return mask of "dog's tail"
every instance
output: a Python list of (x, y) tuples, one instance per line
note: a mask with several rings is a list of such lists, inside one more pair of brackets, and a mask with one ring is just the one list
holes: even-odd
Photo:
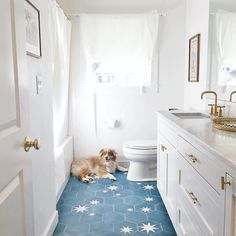
[(75, 162), (72, 162), (71, 167), (71, 171), (72, 175), (78, 178), (80, 178), (81, 168), (78, 164), (77, 161), (73, 161)]
[(127, 172), (128, 170), (128, 168), (124, 167), (118, 165), (117, 168), (119, 171), (123, 172)]

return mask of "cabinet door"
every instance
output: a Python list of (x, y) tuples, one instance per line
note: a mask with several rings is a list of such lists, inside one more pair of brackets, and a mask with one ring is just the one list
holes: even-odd
[(229, 175), (227, 175), (226, 181), (230, 183), (230, 185), (227, 185), (226, 189), (226, 193), (225, 214), (225, 234), (223, 235), (230, 236), (236, 236), (236, 180)]
[(167, 204), (173, 214), (173, 217), (171, 218), (176, 218), (176, 200), (177, 196), (176, 191), (177, 193), (178, 175), (177, 160), (177, 156), (178, 154), (174, 148), (172, 146), (168, 145), (167, 148), (167, 178), (166, 185), (167, 183), (166, 190), (166, 198)]
[(163, 198), (166, 196), (167, 188), (166, 190), (167, 184), (167, 160), (168, 162), (167, 147), (165, 146), (165, 142), (160, 137), (159, 140), (159, 145), (158, 166), (158, 175), (157, 173), (158, 179), (158, 184), (159, 190)]
[(178, 217), (177, 221), (177, 225), (176, 230), (177, 228), (177, 234), (180, 236), (195, 236), (202, 235), (201, 231), (197, 228), (197, 226), (193, 221), (193, 219), (191, 215), (189, 215), (189, 212), (182, 206), (178, 206), (177, 213)]
[(160, 137), (159, 140), (159, 154), (158, 163), (159, 161), (158, 168), (158, 187), (164, 202), (173, 224), (175, 224), (176, 220), (176, 192), (178, 176), (177, 169), (177, 155), (178, 155), (175, 149), (162, 137)]

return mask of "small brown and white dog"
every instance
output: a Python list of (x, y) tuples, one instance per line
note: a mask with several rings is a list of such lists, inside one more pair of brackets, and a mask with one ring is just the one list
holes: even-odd
[(116, 180), (116, 177), (110, 173), (114, 173), (117, 170), (123, 171), (127, 171), (127, 169), (118, 165), (116, 161), (117, 155), (116, 151), (115, 151), (111, 149), (103, 149), (99, 152), (99, 156), (94, 156), (77, 160), (74, 161), (71, 166), (71, 173), (76, 177), (81, 180), (81, 181), (91, 183), (95, 181), (91, 175), (96, 175), (100, 178), (107, 178), (112, 180)]

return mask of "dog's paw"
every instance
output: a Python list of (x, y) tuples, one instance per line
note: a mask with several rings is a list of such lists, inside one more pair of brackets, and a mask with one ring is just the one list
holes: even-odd
[(95, 183), (95, 181), (93, 177), (89, 176), (88, 179), (89, 179), (89, 183)]
[(109, 179), (110, 179), (114, 181), (118, 180), (116, 178), (116, 177), (111, 174), (109, 175)]
[(85, 183), (89, 183), (89, 180), (85, 177), (80, 180)]
[(95, 182), (93, 178), (94, 177), (88, 176), (84, 177), (82, 179), (83, 182), (88, 183), (95, 183)]

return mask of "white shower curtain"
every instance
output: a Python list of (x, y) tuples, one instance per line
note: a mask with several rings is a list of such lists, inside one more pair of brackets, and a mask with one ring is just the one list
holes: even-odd
[(216, 33), (217, 45), (216, 45), (218, 53), (219, 68), (218, 69), (219, 79), (219, 83), (222, 85), (227, 84), (236, 85), (236, 13), (221, 10), (216, 13)]
[(69, 77), (70, 51), (71, 29), (71, 23), (66, 17), (62, 10), (58, 5), (55, 0), (52, 0), (49, 5), (50, 16), (50, 25), (51, 41), (49, 45), (52, 45), (47, 50), (51, 50), (51, 54), (53, 85), (53, 111), (54, 147), (55, 169), (55, 180), (57, 199), (59, 197), (63, 189), (64, 184), (69, 177), (70, 169), (70, 165), (73, 158), (73, 149), (72, 138), (68, 138), (69, 132)]
[(53, 83), (53, 113), (54, 135), (54, 147), (57, 148), (65, 139), (68, 135), (68, 122), (69, 104), (68, 100), (69, 92), (69, 75), (70, 53), (71, 27), (71, 23), (66, 17), (63, 11), (58, 5), (55, 0), (51, 1), (51, 29), (52, 61)]

